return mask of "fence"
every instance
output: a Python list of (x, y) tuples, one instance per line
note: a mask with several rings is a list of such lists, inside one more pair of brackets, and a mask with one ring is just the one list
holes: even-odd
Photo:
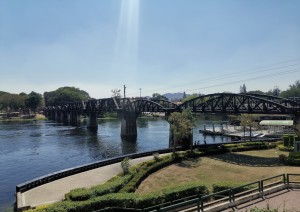
[[(180, 210), (191, 211), (196, 211), (202, 212), (217, 207), (221, 210), (238, 205), (263, 196), (269, 194), (279, 191), (284, 189), (293, 187), (292, 183), (300, 188), (300, 174), (289, 174), (282, 174), (274, 176), (258, 181), (253, 182), (237, 187), (218, 192), (203, 196), (192, 196), (155, 206), (141, 209), (127, 209), (130, 211), (158, 211), (162, 212), (167, 211), (176, 211)], [(108, 209), (101, 209), (103, 210), (98, 210), (98, 212), (105, 211)]]

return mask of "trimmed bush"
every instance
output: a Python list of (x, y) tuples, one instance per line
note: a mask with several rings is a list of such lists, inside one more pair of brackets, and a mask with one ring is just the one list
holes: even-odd
[(279, 144), (278, 147), (279, 150), (282, 151), (290, 152), (294, 150), (294, 147), (286, 146), (282, 145), (284, 144)]
[(71, 190), (66, 196), (66, 198), (71, 200), (74, 201), (83, 201), (91, 198), (93, 194), (93, 191), (92, 193), (91, 189), (82, 188), (78, 188), (78, 189)]

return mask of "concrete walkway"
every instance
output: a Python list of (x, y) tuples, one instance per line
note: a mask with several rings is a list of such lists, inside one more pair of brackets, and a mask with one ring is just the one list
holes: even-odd
[(300, 196), (300, 189), (284, 189), (284, 190), (268, 195), (263, 198), (259, 198), (249, 202), (230, 209), (224, 210), (224, 212), (244, 212), (249, 211), (254, 208), (264, 209), (268, 208), (273, 210), (275, 209), (279, 211), (294, 212), (300, 212), (300, 204), (299, 200)]
[[(96, 185), (102, 184), (113, 177), (122, 172), (121, 163), (118, 163), (109, 165), (98, 168), (70, 176), (48, 183), (37, 187), (22, 193), (18, 192), (17, 197), (17, 205), (18, 209), (29, 206), (34, 207), (45, 204), (50, 203), (61, 201), (64, 199), (64, 195), (73, 189), (85, 187), (86, 188)], [(153, 159), (153, 156), (141, 157), (143, 158), (132, 159), (130, 162), (131, 165), (135, 165), (140, 163), (146, 161)], [(167, 154), (161, 154), (162, 156)]]

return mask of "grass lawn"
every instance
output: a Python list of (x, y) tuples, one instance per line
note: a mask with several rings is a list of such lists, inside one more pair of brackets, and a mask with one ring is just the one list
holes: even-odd
[(275, 149), (270, 149), (268, 150), (250, 151), (235, 153), (229, 153), (200, 158), (191, 160), (187, 160), (180, 163), (171, 165), (151, 175), (145, 180), (140, 185), (136, 192), (139, 193), (146, 193), (156, 191), (167, 187), (171, 187), (189, 182), (199, 181), (206, 185), (211, 189), (213, 184), (220, 182), (231, 181), (244, 184), (277, 175), (287, 173), (300, 173), (300, 167), (285, 166), (279, 162), (278, 155), (281, 154), (289, 154), (286, 152), (282, 152)]

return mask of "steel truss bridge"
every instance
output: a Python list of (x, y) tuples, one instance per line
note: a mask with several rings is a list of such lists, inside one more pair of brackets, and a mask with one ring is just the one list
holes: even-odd
[[(295, 122), (300, 123), (300, 101), (272, 96), (255, 94), (245, 94), (223, 93), (213, 93), (215, 94), (204, 95), (196, 97), (179, 105), (164, 100), (154, 101), (142, 98), (115, 98), (95, 99), (79, 102), (73, 102), (57, 106), (49, 106), (44, 108), (44, 112), (47, 117), (54, 120), (60, 120), (64, 122), (77, 122), (79, 119), (74, 117), (80, 115), (85, 115), (89, 118), (88, 127), (95, 128), (97, 124), (96, 120), (98, 113), (113, 112), (118, 112), (124, 121), (125, 128), (131, 128), (127, 126), (137, 127), (135, 123), (138, 114), (145, 112), (159, 112), (169, 114), (175, 112), (181, 112), (185, 109), (189, 109), (194, 113), (212, 113), (235, 114), (240, 114), (244, 113), (253, 114), (286, 114), (293, 115)], [(125, 129), (123, 134), (126, 135), (127, 130), (129, 134), (136, 133), (136, 129), (131, 130)]]

